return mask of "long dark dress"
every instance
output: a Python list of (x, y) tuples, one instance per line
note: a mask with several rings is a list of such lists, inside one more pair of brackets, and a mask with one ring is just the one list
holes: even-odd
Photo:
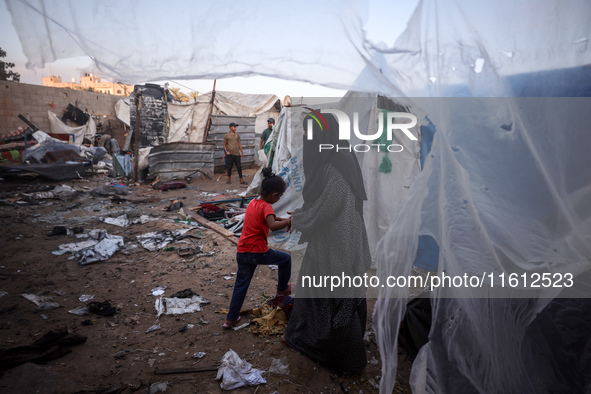
[[(365, 226), (350, 184), (331, 163), (324, 167), (322, 176), (324, 187), (320, 196), (305, 210), (293, 212), (293, 228), (302, 232), (302, 236), (308, 243), (302, 264), (298, 281), (298, 288), (291, 317), (286, 330), (286, 339), (291, 348), (326, 366), (345, 373), (353, 373), (361, 371), (367, 364), (366, 353), (363, 341), (367, 316), (367, 306), (365, 296), (365, 288), (343, 288), (331, 293), (326, 288), (301, 289), (302, 276), (335, 275), (362, 276), (370, 266), (371, 261)], [(340, 298), (326, 298), (336, 296)]]

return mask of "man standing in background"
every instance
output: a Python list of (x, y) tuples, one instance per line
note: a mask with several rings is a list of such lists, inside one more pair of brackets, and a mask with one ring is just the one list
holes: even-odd
[(243, 149), (240, 140), (240, 136), (236, 132), (238, 124), (232, 122), (229, 126), (230, 132), (224, 135), (223, 142), (224, 150), (226, 154), (227, 180), (227, 184), (231, 184), (231, 175), (233, 164), (236, 164), (237, 171), (240, 179), (240, 184), (247, 184), (243, 179), (241, 164), (241, 160), (244, 156)]
[(273, 118), (269, 118), (267, 122), (268, 122), (268, 128), (263, 131), (261, 135), (260, 144), (260, 149), (264, 149), (265, 153), (266, 155), (270, 149), (270, 144), (265, 145), (265, 143), (268, 138), (271, 134), (275, 123), (275, 119)]

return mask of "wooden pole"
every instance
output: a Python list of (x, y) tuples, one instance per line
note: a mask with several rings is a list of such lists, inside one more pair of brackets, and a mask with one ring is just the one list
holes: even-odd
[(134, 162), (134, 170), (133, 183), (137, 182), (139, 167), (139, 145), (140, 147), (139, 141), (140, 137), (139, 133), (140, 129), (140, 110), (143, 105), (143, 100), (141, 95), (138, 91), (138, 95), (135, 98), (136, 108), (135, 129), (134, 133), (135, 143), (134, 155), (135, 153)]
[(30, 127), (33, 131), (34, 132), (39, 130), (36, 126), (27, 119), (21, 114), (19, 114), (18, 117)]
[(215, 97), (216, 90), (216, 84), (217, 80), (214, 80), (214, 82), (211, 99), (210, 105), (210, 109), (208, 119), (204, 133), (203, 143), (205, 143), (207, 139), (208, 134), (210, 130), (212, 121), (211, 119), (211, 115), (212, 115)]

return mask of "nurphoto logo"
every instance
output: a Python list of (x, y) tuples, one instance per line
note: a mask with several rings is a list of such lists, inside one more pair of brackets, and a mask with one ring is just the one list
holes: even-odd
[[(413, 113), (399, 112), (386, 112), (386, 124), (384, 128), (384, 116), (378, 116), (378, 125), (376, 133), (372, 134), (363, 134), (359, 129), (359, 116), (358, 112), (353, 112), (353, 132), (356, 137), (363, 141), (376, 141), (386, 132), (387, 141), (393, 141), (394, 131), (401, 131), (406, 137), (412, 141), (417, 141), (417, 137), (409, 130), (417, 125), (417, 118)], [(319, 112), (311, 108), (304, 107), (312, 112), (305, 113), (311, 118), (307, 119), (306, 130), (307, 140), (313, 140), (313, 126), (315, 121), (319, 127), (321, 132), (333, 133), (337, 131), (329, 129), (326, 121), (322, 114), (333, 114), (338, 122), (338, 140), (350, 140), (351, 136), (351, 122), (348, 115), (344, 111), (333, 109), (321, 109)], [(372, 147), (376, 147), (378, 151), (386, 151), (395, 153), (403, 151), (404, 147), (399, 144), (386, 144), (380, 143), (364, 144), (360, 144), (341, 146), (333, 144), (323, 143), (319, 145), (319, 152), (326, 150), (352, 150), (359, 153), (368, 152)], [(399, 123), (402, 120), (410, 120), (409, 122)]]

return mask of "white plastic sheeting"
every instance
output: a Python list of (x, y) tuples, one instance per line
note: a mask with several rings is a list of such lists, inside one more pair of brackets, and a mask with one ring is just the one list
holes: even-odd
[(115, 110), (117, 118), (130, 128), (130, 104), (129, 99), (120, 99), (115, 105)]
[[(188, 0), (179, 1), (130, 3), (113, 0), (95, 2), (36, 0), (17, 1), (8, 0), (7, 5), (30, 65), (40, 67), (49, 62), (68, 57), (88, 56), (94, 59), (94, 72), (107, 77), (135, 83), (180, 78), (216, 78), (239, 75), (288, 76), (292, 79), (345, 87), (352, 83), (364, 66), (364, 60), (358, 55), (356, 46), (348, 40), (355, 40), (358, 48), (362, 47), (362, 27), (367, 5), (360, 1), (340, 1), (281, 3), (261, 0), (238, 5), (230, 1), (205, 1), (198, 4)], [(166, 20), (175, 20), (175, 29), (159, 29)], [(177, 38), (180, 36), (190, 37), (190, 45)], [(29, 26), (20, 26), (26, 18)]]
[(85, 126), (72, 127), (64, 124), (58, 116), (49, 110), (48, 111), (48, 118), (49, 120), (51, 133), (64, 134), (70, 134), (70, 143), (81, 146), (84, 138), (88, 138), (91, 142), (96, 132), (96, 124), (91, 116)]
[[(589, 271), (591, 254), (591, 212), (585, 203), (591, 196), (591, 179), (583, 169), (591, 165), (591, 158), (584, 152), (591, 144), (588, 133), (591, 117), (585, 109), (591, 102), (587, 99), (465, 99), (414, 100), (429, 109), (438, 130), (424, 169), (416, 180), (395, 220), (378, 247), (378, 271), (381, 278), (411, 275), (419, 235), (431, 235), (440, 245), (439, 272), (449, 276), (478, 275), (495, 275), (496, 290), (482, 293), (461, 293), (465, 288), (436, 289), (432, 297), (433, 320), (428, 344), (423, 347), (413, 365), (412, 382), (416, 392), (452, 392), (460, 386), (468, 392), (540, 392), (565, 382), (558, 372), (554, 375), (546, 372), (559, 363), (550, 356), (540, 354), (526, 345), (533, 342), (541, 350), (560, 343), (555, 335), (542, 335), (528, 330), (537, 316), (565, 286), (512, 290), (507, 280), (503, 289), (499, 274), (524, 273), (531, 283), (536, 272), (549, 272), (551, 276), (572, 273), (581, 286), (586, 279), (576, 275)], [(393, 387), (396, 374), (398, 324), (403, 317), (409, 288), (384, 288), (378, 289), (379, 296), (374, 315), (374, 326), (384, 361), (383, 390)], [(581, 309), (569, 312), (578, 319), (589, 313)], [(589, 297), (591, 293), (577, 287), (576, 296)], [(562, 348), (559, 353), (569, 353), (568, 348)], [(569, 326), (564, 320), (555, 324)]]
[[(373, 254), (379, 241), (392, 223), (420, 169), (419, 158), (420, 146), (418, 142), (403, 138), (395, 139), (403, 148), (402, 152), (387, 153), (385, 146), (379, 151), (374, 148), (366, 152), (356, 153), (361, 166), (368, 200), (364, 205), (364, 215), (370, 248)], [(281, 199), (273, 205), (277, 215), (287, 217), (287, 213), (301, 207), (303, 200), (301, 192), (305, 182), (301, 152), (304, 135), (303, 120), (306, 113), (311, 112), (305, 107), (287, 107), (282, 110), (273, 133), (270, 137), (274, 142), (274, 151), (271, 169), (285, 180), (287, 188)], [(359, 113), (359, 127), (365, 135), (375, 134), (378, 126), (378, 116), (384, 116), (384, 109), (380, 109), (377, 94), (349, 93), (338, 102), (313, 106), (317, 108), (338, 109), (345, 112), (353, 121), (353, 112)], [(298, 248), (299, 233), (280, 231), (271, 233), (268, 242), (286, 250), (293, 250)], [(246, 193), (251, 194), (258, 192), (262, 176), (260, 169), (255, 175)], [(388, 172), (380, 171), (380, 165), (386, 155), (392, 164)], [(413, 127), (411, 132), (420, 140), (419, 127)], [(350, 142), (351, 146), (366, 143), (358, 139)]]
[(215, 115), (226, 115), (250, 117), (267, 111), (272, 108), (278, 99), (278, 97), (272, 94), (263, 95), (245, 94), (234, 92), (216, 91), (213, 108), (211, 108), (211, 92), (197, 96), (195, 102), (182, 104), (176, 103), (168, 103), (169, 129), (168, 142), (203, 142), (204, 133), (210, 112)]
[[(591, 13), (588, 1), (529, 0), (516, 2), (505, 0), (487, 2), (463, 0), (456, 1), (422, 0), (409, 21), (407, 28), (392, 47), (372, 47), (367, 67), (352, 86), (354, 90), (378, 92), (387, 95), (419, 97), (464, 96), (512, 96), (511, 87), (499, 77), (518, 74), (575, 67), (591, 63), (591, 52), (588, 47), (591, 36)], [(553, 82), (540, 77), (535, 84), (552, 86)]]

